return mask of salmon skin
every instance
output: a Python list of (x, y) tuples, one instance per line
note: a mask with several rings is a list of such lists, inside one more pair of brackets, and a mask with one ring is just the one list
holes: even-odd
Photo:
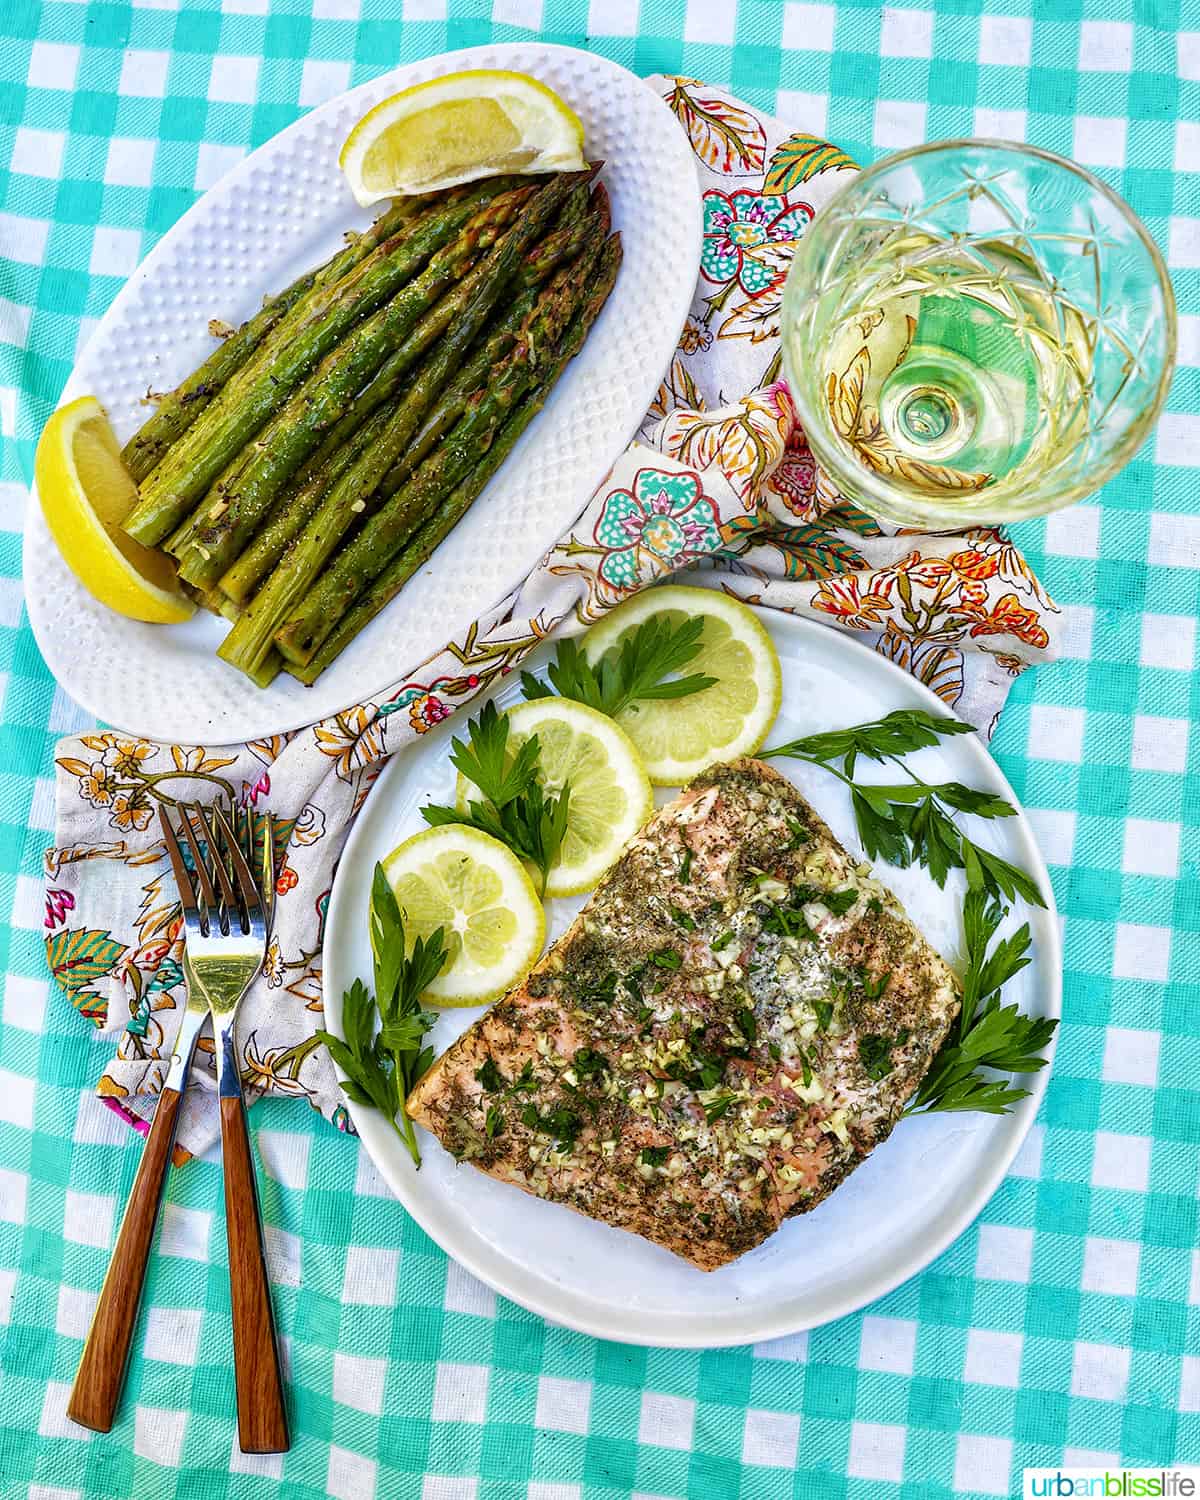
[(712, 766), (658, 812), (624, 851), (572, 925), (525, 980), (464, 1033), (431, 1068), (408, 1097), (407, 1111), (460, 1160), (530, 1193), (640, 1235), (708, 1271), (760, 1245), (786, 1218), (813, 1209), (889, 1134), (946, 1035), (959, 1006), (958, 981), (887, 890), (851, 858), (799, 792), (773, 768), (757, 760)]

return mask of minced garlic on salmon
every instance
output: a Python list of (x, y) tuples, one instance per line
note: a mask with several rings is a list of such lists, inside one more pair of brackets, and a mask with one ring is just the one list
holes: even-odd
[(623, 853), (576, 920), (526, 980), (458, 1039), (412, 1091), (406, 1108), (461, 1160), (532, 1193), (638, 1234), (710, 1271), (754, 1248), (788, 1217), (814, 1208), (890, 1132), (942, 1041), (959, 1005), (956, 979), (885, 888), (851, 858), (797, 790), (770, 765), (744, 760), (712, 767), (657, 813)]

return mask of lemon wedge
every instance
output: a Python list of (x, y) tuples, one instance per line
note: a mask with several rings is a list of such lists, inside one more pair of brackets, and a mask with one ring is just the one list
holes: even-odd
[(450, 824), (427, 829), (403, 842), (382, 863), (402, 911), (409, 943), (442, 927), (449, 960), (426, 992), (426, 999), (441, 1005), (461, 1007), (483, 1004), (501, 995), (526, 976), (540, 954), (545, 936), (545, 914), (521, 861), (496, 839), (472, 827)]
[[(546, 792), (557, 796), (569, 784), (567, 824), (559, 854), (548, 870), (545, 893), (549, 897), (576, 895), (592, 888), (653, 811), (652, 791), (640, 757), (627, 735), (613, 720), (591, 708), (568, 699), (549, 697), (521, 703), (508, 710), (510, 752), (514, 754), (522, 743), (536, 734), (539, 747), (538, 778)], [(480, 796), (478, 789), (459, 772), (456, 805), (461, 812)]]
[(782, 703), (780, 665), (772, 640), (754, 612), (745, 603), (713, 590), (672, 585), (646, 590), (616, 608), (589, 631), (583, 641), (584, 655), (593, 666), (610, 650), (619, 650), (625, 634), (652, 616), (662, 614), (677, 624), (686, 618), (700, 616), (704, 621), (698, 654), (684, 667), (687, 674), (699, 673), (716, 679), (713, 685), (683, 698), (635, 701), (615, 716), (640, 753), (653, 784), (680, 785), (713, 763), (753, 754), (761, 747)]
[(137, 500), (136, 485), (121, 461), (118, 445), (102, 406), (94, 397), (83, 397), (57, 410), (48, 421), (39, 440), (35, 460), (35, 482), (46, 522), (68, 565), (91, 594), (114, 611), (130, 618), (155, 623), (176, 623), (190, 618), (196, 607), (178, 589), (174, 563), (163, 553), (140, 545), (121, 530), (121, 522)]
[(379, 103), (354, 126), (343, 147), (338, 161), (358, 202), (365, 206), (385, 198), (429, 192), (504, 172), (525, 174), (583, 169), (583, 128), (577, 116), (556, 93), (532, 77), (512, 71), (471, 70), (418, 84)]

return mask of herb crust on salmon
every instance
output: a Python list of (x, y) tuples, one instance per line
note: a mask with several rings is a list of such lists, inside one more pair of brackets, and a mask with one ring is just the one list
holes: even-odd
[(742, 760), (710, 767), (650, 820), (609, 871), (577, 919), (525, 980), (462, 1035), (412, 1090), (406, 1109), (460, 1160), (529, 1192), (648, 1238), (708, 1271), (761, 1244), (787, 1217), (813, 1209), (889, 1134), (945, 1037), (960, 1002), (956, 977), (866, 865), (856, 863), (792, 784), (762, 761)]

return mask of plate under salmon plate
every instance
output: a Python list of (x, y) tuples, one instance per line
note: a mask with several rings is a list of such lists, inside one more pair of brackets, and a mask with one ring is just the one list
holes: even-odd
[(581, 118), (588, 160), (599, 160), (624, 254), (615, 288), (582, 350), (478, 501), (416, 576), (310, 688), (283, 674), (261, 689), (214, 655), (227, 624), (202, 610), (183, 625), (149, 625), (117, 615), (92, 598), (63, 561), (36, 503), (29, 508), (24, 545), (24, 580), (30, 620), (44, 658), (65, 692), (99, 718), (129, 732), (165, 741), (229, 743), (278, 733), (327, 716), (388, 686), (510, 591), (573, 520), (639, 426), (674, 351), (695, 289), (701, 244), (701, 210), (691, 149), (671, 111), (643, 81), (615, 63), (586, 51), (532, 41), (484, 46), (438, 56), (393, 70), (316, 108), (242, 161), (192, 207), (142, 262), (93, 332), (61, 396), (62, 405), (87, 393), (100, 399), (122, 444), (147, 418), (146, 389), (169, 390), (211, 352), (210, 319), (236, 324), (255, 313), (264, 298), (335, 252), (347, 231), (366, 228), (379, 210), (358, 208), (338, 166), (338, 152), (354, 124), (382, 99), (420, 82), (473, 68), (526, 72), (554, 89)]
[[(600, 1338), (654, 1346), (711, 1347), (758, 1343), (796, 1334), (867, 1306), (922, 1269), (971, 1224), (1004, 1179), (1033, 1123), (1050, 1070), (1020, 1079), (1030, 1092), (1007, 1116), (949, 1113), (906, 1118), (840, 1187), (810, 1212), (788, 1220), (763, 1245), (709, 1274), (643, 1239), (524, 1193), (455, 1160), (431, 1135), (418, 1128), (422, 1160), (419, 1172), (386, 1119), (372, 1110), (349, 1106), (363, 1145), (401, 1204), (446, 1252), (490, 1287), (551, 1321)], [(331, 898), (323, 953), (327, 1025), (341, 1032), (341, 996), (355, 977), (371, 973), (367, 912), (373, 867), (401, 841), (423, 828), (420, 806), (453, 801), (455, 773), (448, 759), (449, 740), (464, 728), (453, 717), (395, 755), (372, 791), (345, 848)], [(767, 744), (875, 719), (895, 709), (947, 710), (931, 692), (886, 659), (830, 628), (771, 611), (757, 611), (778, 650), (782, 671), (782, 708)], [(1061, 947), (1050, 882), (1026, 815), (971, 826), (978, 843), (1029, 872), (1050, 903), (1045, 911), (1019, 904), (1003, 931), (1028, 920), (1032, 937), (1029, 965), (1006, 984), (1002, 1001), (1034, 1016), (1059, 1017), (1061, 1001)], [(954, 872), (940, 890), (924, 869), (876, 865), (874, 873), (894, 893), (932, 945), (953, 965), (961, 958), (962, 871)], [(1017, 802), (1010, 786), (977, 737), (949, 738), (906, 759), (928, 781), (958, 780)], [(796, 785), (852, 855), (859, 858), (849, 794), (834, 778), (791, 759), (770, 762)], [(483, 1012), (479, 1010), (442, 1010), (429, 1039), (438, 1056)], [(548, 901), (548, 937), (552, 941), (568, 928), (586, 897)], [(501, 707), (519, 700), (520, 686), (509, 679), (494, 696)], [(528, 659), (535, 674), (550, 652), (545, 645)], [(660, 805), (677, 794), (665, 788), (657, 793)]]

